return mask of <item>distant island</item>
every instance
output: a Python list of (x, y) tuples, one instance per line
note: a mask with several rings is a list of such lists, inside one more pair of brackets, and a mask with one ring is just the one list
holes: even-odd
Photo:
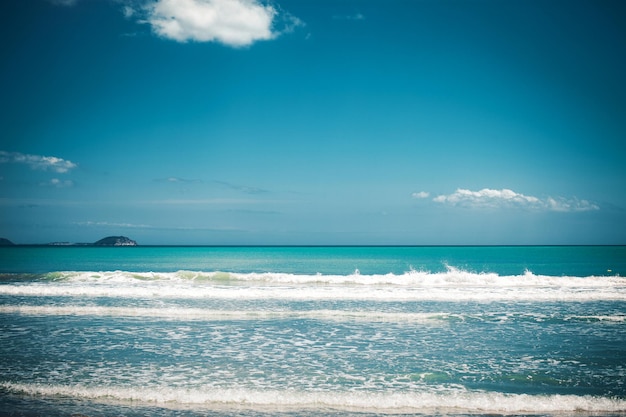
[(132, 240), (127, 237), (123, 236), (110, 236), (102, 239), (98, 241), (93, 244), (95, 246), (137, 246), (136, 241)]
[[(105, 246), (138, 246), (137, 242), (125, 236), (109, 236), (92, 243), (82, 243), (60, 242), (54, 242), (42, 245), (45, 246), (96, 246), (100, 247)], [(8, 239), (4, 238), (0, 238), (0, 246), (16, 246), (13, 242)]]

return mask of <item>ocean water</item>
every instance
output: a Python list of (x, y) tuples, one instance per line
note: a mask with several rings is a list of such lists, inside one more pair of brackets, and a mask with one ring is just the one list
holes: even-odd
[(626, 416), (626, 247), (117, 247), (0, 247), (0, 416), (394, 416), (491, 416), (498, 415), (585, 416)]

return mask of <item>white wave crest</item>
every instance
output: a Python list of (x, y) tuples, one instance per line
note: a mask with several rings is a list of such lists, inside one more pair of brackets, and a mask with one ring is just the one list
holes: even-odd
[(521, 275), (503, 276), (493, 273), (475, 273), (449, 268), (447, 272), (435, 273), (412, 271), (404, 274), (364, 275), (355, 273), (348, 275), (304, 275), (281, 273), (237, 273), (181, 271), (170, 273), (112, 271), (98, 272), (59, 272), (48, 275), (46, 280), (33, 282), (8, 282), (0, 284), (0, 295), (98, 297), (130, 298), (225, 299), (347, 300), (400, 301), (571, 301), (626, 300), (626, 278), (617, 276), (559, 277), (536, 275), (530, 272)]
[(407, 287), (491, 286), (512, 287), (554, 286), (565, 287), (591, 287), (626, 286), (626, 278), (617, 276), (591, 276), (585, 277), (536, 275), (528, 271), (521, 275), (501, 275), (494, 273), (474, 273), (448, 266), (447, 271), (435, 273), (411, 270), (403, 274), (379, 274), (365, 275), (356, 270), (352, 274), (342, 275), (272, 273), (243, 273), (188, 271), (167, 272), (89, 271), (82, 272), (74, 271), (65, 271), (48, 274), (52, 281), (83, 282), (107, 282), (114, 283), (163, 281), (168, 282), (220, 283), (230, 282), (235, 283), (306, 284), (351, 285), (361, 286), (384, 285), (391, 285)]
[(626, 399), (591, 396), (510, 394), (495, 392), (465, 390), (461, 388), (435, 392), (326, 391), (258, 390), (242, 388), (227, 389), (223, 388), (119, 387), (111, 387), (76, 385), (57, 385), (2, 382), (0, 386), (3, 390), (33, 396), (61, 396), (107, 402), (115, 401), (126, 402), (153, 403), (172, 406), (181, 405), (198, 405), (209, 408), (214, 407), (233, 406), (252, 409), (320, 409), (353, 410), (376, 412), (403, 412), (436, 410), (440, 412), (450, 411), (512, 414), (517, 413), (603, 412), (626, 412)]

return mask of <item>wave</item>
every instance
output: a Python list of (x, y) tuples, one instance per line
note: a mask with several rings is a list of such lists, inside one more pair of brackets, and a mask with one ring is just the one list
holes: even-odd
[(429, 392), (359, 391), (305, 391), (283, 390), (258, 390), (242, 388), (228, 388), (206, 387), (202, 388), (166, 387), (111, 387), (105, 386), (36, 384), (0, 382), (0, 389), (17, 394), (46, 397), (66, 397), (105, 402), (126, 402), (180, 406), (202, 406), (207, 408), (229, 406), (253, 409), (325, 409), (382, 412), (404, 412), (434, 410), (441, 411), (517, 414), (523, 413), (598, 412), (626, 412), (626, 400), (621, 398), (571, 395), (536, 395), (464, 390), (460, 388)]
[(329, 310), (311, 310), (305, 311), (283, 310), (274, 311), (260, 310), (216, 310), (196, 308), (153, 308), (131, 307), (91, 306), (52, 306), (2, 305), (0, 309), (0, 314), (18, 314), (28, 316), (90, 316), (151, 318), (178, 321), (236, 321), (259, 320), (296, 319), (306, 319), (330, 321), (402, 322), (421, 323), (454, 322), (503, 322), (507, 321), (554, 322), (593, 322), (626, 323), (626, 315), (565, 315), (561, 316), (530, 313), (478, 313), (474, 314), (437, 312), (429, 313), (364, 311)]
[(4, 280), (0, 285), (0, 295), (102, 297), (139, 298), (178, 298), (319, 300), (429, 301), (596, 301), (601, 300), (626, 301), (626, 278), (618, 276), (597, 276), (581, 277), (536, 275), (528, 271), (521, 275), (503, 276), (493, 273), (473, 273), (449, 267), (447, 272), (436, 273), (412, 271), (402, 274), (362, 275), (357, 271), (348, 275), (304, 275), (284, 273), (240, 273), (180, 271), (176, 272), (82, 271), (65, 271), (46, 274), (34, 280)]
[(69, 282), (165, 282), (227, 283), (301, 284), (353, 285), (357, 286), (388, 285), (411, 287), (484, 286), (521, 287), (546, 286), (577, 287), (581, 286), (590, 287), (626, 286), (626, 277), (614, 276), (555, 276), (537, 275), (528, 270), (520, 275), (502, 275), (482, 272), (478, 273), (465, 271), (447, 265), (447, 271), (434, 273), (413, 270), (400, 274), (381, 274), (363, 275), (357, 270), (348, 275), (298, 274), (269, 272), (265, 273), (240, 273), (216, 271), (208, 272), (182, 270), (175, 272), (83, 271), (62, 271), (45, 274), (41, 278), (46, 281)]

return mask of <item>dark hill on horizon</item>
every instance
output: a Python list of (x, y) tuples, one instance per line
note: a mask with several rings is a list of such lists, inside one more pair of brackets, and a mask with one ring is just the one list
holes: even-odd
[(0, 238), (0, 246), (13, 246), (14, 244), (13, 242), (5, 238)]
[(124, 236), (110, 236), (102, 239), (92, 244), (95, 246), (137, 246), (136, 241)]

